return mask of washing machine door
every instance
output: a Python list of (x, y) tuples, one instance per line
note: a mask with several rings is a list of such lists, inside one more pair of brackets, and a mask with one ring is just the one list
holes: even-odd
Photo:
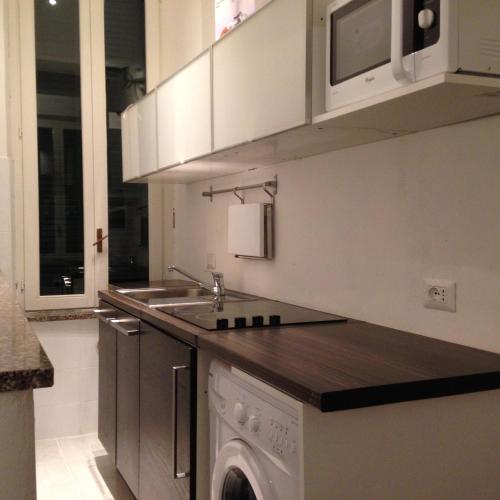
[(258, 460), (255, 454), (247, 444), (239, 440), (234, 440), (229, 442), (220, 450), (215, 463), (212, 478), (211, 500), (274, 500), (275, 498), (272, 492), (268, 477)]

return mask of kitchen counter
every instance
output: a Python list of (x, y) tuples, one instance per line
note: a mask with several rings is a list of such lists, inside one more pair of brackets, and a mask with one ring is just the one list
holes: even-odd
[[(178, 338), (209, 352), (286, 393), (325, 412), (496, 389), (500, 389), (500, 355), (364, 322), (352, 320), (342, 323), (301, 325), (213, 332), (205, 330), (156, 310), (148, 308), (112, 290), (99, 293), (102, 299), (135, 315)], [(150, 286), (159, 286), (172, 282), (152, 282)], [(177, 280), (170, 286), (178, 286), (181, 281)]]
[(18, 391), (52, 386), (54, 375), (53, 367), (22, 311), (15, 301), (15, 296), (11, 288), (4, 278), (0, 274), (0, 392)]

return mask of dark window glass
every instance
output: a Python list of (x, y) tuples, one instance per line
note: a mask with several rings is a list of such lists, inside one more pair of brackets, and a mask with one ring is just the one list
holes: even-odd
[(79, 24), (78, 2), (74, 0), (58, 0), (52, 3), (45, 0), (35, 0), (36, 67), (37, 89), (38, 145), (40, 260), (40, 295), (84, 294), (84, 250), (81, 116), (80, 87)]
[(242, 471), (238, 468), (234, 467), (229, 470), (226, 476), (223, 488), (222, 496), (222, 500), (256, 500), (256, 496), (248, 479)]
[(145, 53), (144, 0), (105, 0), (105, 9), (106, 80), (108, 125), (107, 130), (108, 160), (109, 252), (109, 281), (112, 283), (134, 281), (147, 281), (149, 277), (148, 244), (148, 189), (146, 185), (134, 184), (123, 184), (122, 179), (121, 132), (119, 114), (130, 104), (138, 100), (145, 92)]

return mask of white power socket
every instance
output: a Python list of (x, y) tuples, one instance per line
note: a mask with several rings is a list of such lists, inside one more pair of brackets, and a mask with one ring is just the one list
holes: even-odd
[(455, 312), (456, 310), (456, 283), (448, 280), (443, 280), (425, 279), (425, 291), (424, 306), (427, 308)]

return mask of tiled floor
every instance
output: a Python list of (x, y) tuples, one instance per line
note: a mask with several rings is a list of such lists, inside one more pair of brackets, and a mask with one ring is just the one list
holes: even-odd
[(42, 500), (132, 500), (134, 499), (121, 477), (115, 470), (95, 433), (77, 436), (38, 440), (36, 442), (37, 499)]

